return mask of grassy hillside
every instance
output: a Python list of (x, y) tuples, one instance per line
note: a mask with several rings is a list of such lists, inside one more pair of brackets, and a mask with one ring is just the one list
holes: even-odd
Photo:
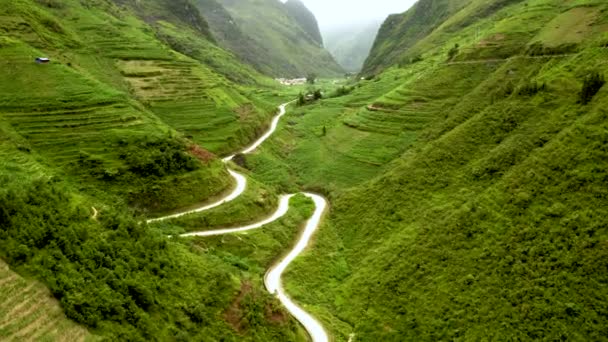
[(193, 3), (188, 0), (162, 0), (143, 2), (132, 0), (113, 0), (114, 3), (122, 5), (132, 9), (140, 18), (153, 25), (160, 21), (167, 21), (177, 25), (186, 25), (202, 34), (209, 40), (214, 40), (208, 24), (196, 8)]
[(227, 0), (218, 1), (227, 9), (237, 25), (255, 44), (268, 52), (268, 59), (258, 60), (257, 69), (266, 74), (278, 77), (304, 77), (310, 73), (314, 73), (323, 76), (333, 76), (341, 74), (342, 70), (329, 53), (304, 30), (298, 22), (288, 11), (282, 2), (274, 0), (247, 0), (243, 1)]
[[(133, 207), (163, 211), (201, 201), (228, 188), (228, 177), (222, 164), (209, 153), (193, 153), (201, 145), (203, 150), (221, 154), (247, 143), (263, 128), (265, 122), (274, 112), (274, 106), (252, 96), (252, 91), (234, 83), (227, 78), (244, 79), (257, 84), (269, 84), (268, 80), (237, 62), (234, 57), (214, 46), (188, 23), (178, 27), (167, 21), (156, 21), (150, 26), (138, 18), (138, 13), (109, 4), (85, 7), (78, 1), (50, 2), (38, 5), (28, 1), (15, 1), (3, 8), (2, 64), (4, 72), (0, 73), (3, 89), (0, 110), (2, 116), (26, 141), (25, 148), (37, 151), (46, 164), (83, 183), (87, 190), (100, 196), (115, 195)], [(49, 56), (53, 60), (49, 65), (34, 64), (35, 56)], [(165, 166), (153, 170), (149, 169), (150, 163), (158, 164), (162, 159)], [(188, 51), (192, 58), (173, 49)], [(134, 181), (143, 175), (147, 181)], [(196, 162), (195, 157), (202, 158), (203, 163)]]
[(353, 332), (360, 341), (513, 340), (601, 340), (608, 324), (603, 307), (606, 300), (606, 196), (607, 88), (602, 86), (589, 103), (580, 101), (583, 85), (593, 73), (607, 74), (608, 9), (603, 2), (581, 1), (574, 3), (541, 0), (511, 3), (471, 1), (466, 11), (447, 16), (436, 30), (411, 43), (413, 53), (421, 55), (422, 60), (404, 61), (369, 79), (316, 104), (299, 108), (286, 120), (283, 130), (262, 153), (247, 159), (259, 179), (278, 179), (285, 188), (296, 185), (320, 190), (331, 196), (333, 208), (317, 238), (315, 248), (296, 262), (287, 276), (288, 288), (298, 301), (308, 304), (341, 341)]
[(403, 60), (404, 54), (408, 54), (413, 45), (432, 32), (448, 18), (467, 4), (473, 2), (473, 0), (459, 0), (455, 1), (443, 0), (420, 0), (408, 11), (402, 14), (396, 14), (392, 15), (384, 22), (379, 31), (371, 51), (363, 67), (363, 73), (368, 74), (372, 74)]

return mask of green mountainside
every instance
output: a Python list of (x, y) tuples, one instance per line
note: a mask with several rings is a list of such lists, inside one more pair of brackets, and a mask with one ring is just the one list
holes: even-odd
[(301, 27), (319, 46), (323, 46), (323, 41), (317, 20), (313, 13), (308, 9), (302, 1), (298, 0), (289, 0), (285, 2), (285, 7), (288, 13), (298, 22)]
[(167, 21), (179, 25), (185, 24), (201, 33), (210, 40), (213, 40), (208, 23), (202, 18), (201, 14), (189, 0), (177, 0), (149, 1), (143, 2), (135, 0), (111, 0), (116, 4), (128, 6), (142, 19), (150, 24), (154, 24), (159, 21)]
[[(436, 28), (466, 5), (473, 2), (469, 0), (420, 0), (408, 11), (402, 14), (391, 15), (382, 25), (378, 33), (377, 38), (363, 68), (363, 73), (370, 74), (412, 57), (412, 46), (431, 33)], [(492, 7), (515, 1), (509, 0), (485, 2), (487, 7)], [(470, 13), (473, 17), (469, 17), (465, 20), (472, 20), (478, 14)]]
[[(287, 290), (327, 326), (337, 340), (347, 341), (351, 332), (358, 341), (508, 340), (604, 340), (607, 327), (605, 304), (608, 300), (607, 253), (608, 164), (608, 89), (601, 79), (608, 74), (608, 5), (602, 1), (484, 1), (471, 0), (458, 2), (422, 1), (407, 14), (392, 17), (386, 22), (365, 70), (375, 76), (341, 89), (320, 102), (298, 108), (264, 152), (246, 159), (258, 179), (288, 188), (301, 187), (328, 194), (333, 206), (318, 234), (315, 246), (288, 271)], [(386, 39), (389, 25), (397, 32), (420, 32)], [(414, 18), (423, 8), (429, 9), (424, 18)]]
[(273, 69), (269, 62), (273, 59), (272, 52), (259, 45), (245, 33), (227, 10), (216, 0), (194, 0), (193, 2), (198, 8), (209, 24), (214, 39), (218, 41), (219, 45), (235, 54), (241, 61), (263, 72), (271, 74)]
[[(268, 52), (268, 59), (257, 59), (256, 68), (266, 74), (278, 77), (304, 77), (311, 73), (328, 77), (342, 74), (342, 69), (328, 52), (301, 25), (289, 12), (286, 5), (276, 0), (221, 0), (219, 1), (230, 14), (242, 32), (246, 32), (249, 39), (257, 46)], [(243, 57), (244, 61), (256, 57)]]

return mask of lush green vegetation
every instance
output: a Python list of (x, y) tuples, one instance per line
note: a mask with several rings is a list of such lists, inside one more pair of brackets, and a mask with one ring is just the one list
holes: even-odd
[[(239, 63), (234, 57), (215, 46), (190, 22), (182, 22), (184, 13), (172, 11), (171, 5), (164, 2), (116, 6), (110, 3), (84, 5), (77, 1), (63, 0), (60, 6), (52, 2), (40, 4), (23, 0), (11, 2), (1, 9), (3, 26), (0, 83), (1, 90), (0, 109), (1, 116), (24, 138), (22, 149), (38, 152), (43, 163), (80, 183), (83, 190), (101, 198), (153, 211), (166, 211), (202, 201), (229, 188), (229, 178), (222, 164), (206, 151), (223, 154), (247, 143), (262, 130), (276, 105), (259, 99), (255, 91), (233, 83), (229, 79), (243, 80), (243, 83), (270, 85), (271, 81)], [(126, 154), (146, 156), (161, 153), (163, 143), (201, 158), (204, 165), (180, 165), (156, 174), (147, 174), (144, 180), (135, 180), (143, 173), (135, 172), (130, 160), (124, 158)], [(52, 64), (40, 65), (33, 63), (34, 56), (50, 56)], [(148, 163), (159, 161), (153, 158)]]
[[(0, 203), (2, 257), (23, 272), (34, 274), (43, 281), (60, 301), (68, 317), (99, 332), (102, 336), (113, 339), (141, 340), (174, 338), (185, 339), (205, 339), (236, 338), (237, 334), (249, 333), (257, 339), (295, 339), (297, 326), (258, 285), (251, 290), (257, 300), (242, 307), (247, 324), (246, 329), (238, 330), (222, 317), (229, 309), (241, 286), (239, 278), (245, 278), (226, 254), (204, 253), (192, 247), (189, 242), (171, 242), (161, 231), (153, 230), (113, 210), (106, 210), (95, 220), (91, 220), (89, 210), (78, 203), (61, 183), (38, 180), (27, 186), (3, 188)], [(279, 312), (284, 319), (280, 322), (272, 321), (273, 311)]]

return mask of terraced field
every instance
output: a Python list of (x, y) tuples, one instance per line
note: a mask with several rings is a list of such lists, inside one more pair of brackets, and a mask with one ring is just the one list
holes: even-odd
[(141, 113), (125, 103), (115, 102), (93, 104), (80, 107), (68, 106), (39, 111), (27, 111), (23, 112), (4, 110), (2, 114), (11, 124), (19, 134), (28, 140), (32, 147), (48, 156), (51, 162), (57, 165), (63, 165), (75, 161), (82, 152), (96, 155), (109, 160), (118, 159), (111, 147), (111, 142), (122, 134), (143, 129), (151, 122)]
[(416, 132), (424, 130), (435, 120), (444, 119), (442, 114), (457, 103), (462, 96), (476, 87), (492, 72), (498, 67), (496, 63), (474, 65), (447, 65), (435, 69), (431, 72), (424, 72), (414, 78), (404, 74), (405, 83), (381, 97), (375, 100), (370, 104), (345, 117), (344, 123), (349, 126), (364, 131), (393, 135), (398, 135), (405, 132)]
[(0, 260), (0, 340), (5, 341), (84, 341), (93, 339), (87, 330), (66, 318), (59, 304), (43, 285), (23, 278), (10, 270), (4, 262)]
[(354, 95), (348, 98), (345, 104), (347, 106), (356, 108), (366, 106), (378, 98), (379, 94), (385, 94), (391, 91), (397, 87), (403, 84), (405, 75), (400, 69), (392, 69), (385, 72), (382, 76), (367, 80), (361, 80)]
[(117, 64), (135, 95), (165, 122), (207, 149), (220, 154), (233, 150), (237, 146), (249, 141), (272, 111), (264, 107), (260, 108), (240, 92), (224, 78), (196, 62), (184, 58), (180, 60), (165, 61), (155, 60), (136, 60), (122, 61)]

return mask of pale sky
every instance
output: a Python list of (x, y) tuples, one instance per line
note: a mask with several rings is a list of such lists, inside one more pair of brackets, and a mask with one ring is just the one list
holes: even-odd
[(389, 14), (406, 12), (417, 0), (301, 0), (316, 16), (322, 30), (336, 26), (348, 26), (348, 24), (355, 22), (369, 22), (378, 19), (385, 19)]

